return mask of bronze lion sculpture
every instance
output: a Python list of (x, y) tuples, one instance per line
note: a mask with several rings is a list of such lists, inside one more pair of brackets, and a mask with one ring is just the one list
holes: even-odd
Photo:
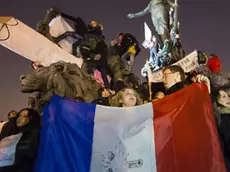
[(100, 87), (96, 82), (96, 81), (86, 74), (79, 68), (77, 64), (73, 64), (60, 61), (55, 63), (54, 63), (47, 67), (41, 67), (33, 71), (29, 74), (23, 75), (20, 77), (21, 83), (21, 92), (26, 93), (36, 93), (36, 107), (39, 112), (41, 112), (42, 108), (48, 103), (53, 94), (54, 94), (71, 99), (83, 98), (86, 102), (90, 103), (94, 100), (99, 98), (98, 90)]

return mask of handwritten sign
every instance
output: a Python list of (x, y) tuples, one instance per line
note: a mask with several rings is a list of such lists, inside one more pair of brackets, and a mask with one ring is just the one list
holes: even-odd
[[(177, 65), (181, 67), (184, 71), (186, 73), (190, 72), (194, 70), (198, 67), (199, 67), (198, 60), (198, 54), (196, 50), (194, 51), (182, 59), (177, 62), (171, 65)], [(163, 76), (162, 71), (162, 69), (155, 71), (150, 74), (149, 73), (150, 77), (149, 82), (154, 82), (162, 80)]]
[(13, 165), (15, 161), (16, 147), (18, 143), (22, 136), (22, 133), (18, 133), (20, 134), (12, 135), (1, 140), (0, 145), (0, 167), (8, 166)]

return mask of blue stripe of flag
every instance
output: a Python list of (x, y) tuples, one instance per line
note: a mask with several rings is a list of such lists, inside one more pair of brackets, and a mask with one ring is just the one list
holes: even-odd
[(94, 121), (95, 115), (96, 105), (84, 103), (77, 102), (73, 100), (66, 99), (55, 95), (52, 98), (49, 105), (45, 107), (43, 113), (42, 126), (40, 140), (40, 146), (39, 148), (37, 162), (35, 166), (35, 172), (90, 172), (90, 166), (91, 162), (92, 150), (94, 127)]

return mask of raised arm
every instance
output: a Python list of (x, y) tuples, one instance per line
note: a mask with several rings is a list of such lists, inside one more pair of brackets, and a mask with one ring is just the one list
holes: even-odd
[(150, 1), (147, 7), (143, 10), (137, 13), (132, 14), (128, 14), (127, 17), (131, 19), (132, 18), (140, 17), (145, 15), (149, 12), (151, 5), (152, 1)]
[(167, 4), (168, 3), (170, 7), (174, 7), (174, 3), (175, 4), (177, 4), (178, 0), (175, 0), (175, 3), (171, 0), (167, 0)]

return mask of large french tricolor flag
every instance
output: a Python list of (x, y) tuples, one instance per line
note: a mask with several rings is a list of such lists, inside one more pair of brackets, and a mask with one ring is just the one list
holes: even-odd
[(215, 123), (210, 98), (206, 86), (198, 84), (193, 84), (161, 100), (132, 108), (122, 108), (108, 107), (78, 102), (56, 96), (53, 96), (49, 105), (44, 110), (40, 146), (38, 154), (37, 162), (35, 166), (35, 172), (226, 172)]

